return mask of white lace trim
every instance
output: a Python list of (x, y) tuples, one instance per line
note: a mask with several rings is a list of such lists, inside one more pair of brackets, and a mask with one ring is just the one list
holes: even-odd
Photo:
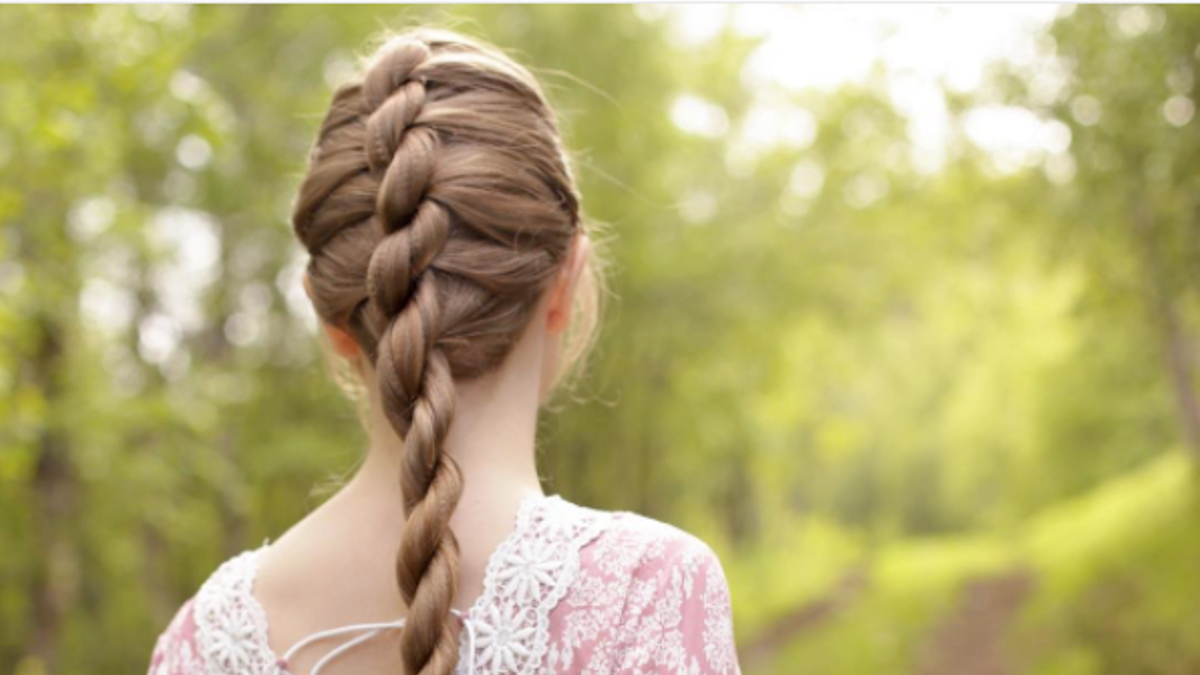
[[(551, 613), (579, 576), (580, 550), (603, 532), (614, 514), (578, 506), (557, 496), (535, 496), (521, 501), (514, 528), (489, 558), (484, 577), (484, 591), (467, 613), (477, 632), (474, 675), (534, 675), (549, 649)], [(268, 626), (265, 612), (252, 593), (259, 555), (265, 550), (265, 546), (245, 552), (222, 564), (197, 593), (195, 608), (196, 639), (204, 658), (206, 675), (275, 675), (286, 671), (268, 643)], [(457, 674), (466, 675), (467, 643), (462, 639)]]
[(267, 620), (263, 609), (251, 594), (260, 549), (244, 552), (221, 565), (198, 591), (194, 606), (197, 643), (203, 657), (206, 675), (265, 675), (275, 672), (277, 660), (269, 647)]
[[(581, 549), (600, 534), (612, 519), (610, 514), (574, 505), (556, 495), (534, 502), (542, 508), (520, 510), (515, 530), (497, 549), (489, 560), (484, 579), (484, 590), (467, 617), (476, 623), (476, 675), (531, 675), (536, 672), (550, 645), (550, 614), (578, 577)], [(460, 661), (456, 672), (465, 675), (466, 646), (460, 643)]]

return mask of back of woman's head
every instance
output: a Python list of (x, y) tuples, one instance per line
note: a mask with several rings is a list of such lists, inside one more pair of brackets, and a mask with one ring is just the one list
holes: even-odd
[[(349, 333), (374, 366), (384, 413), (404, 442), (401, 482), (407, 517), (396, 567), (400, 591), (409, 611), (401, 639), (401, 657), (407, 674), (446, 675), (457, 661), (459, 626), (450, 612), (458, 583), (458, 548), (448, 523), (463, 490), (462, 474), (442, 449), (454, 411), (455, 382), (482, 376), (498, 367), (522, 334), (540, 300), (566, 258), (575, 235), (583, 231), (579, 200), (553, 113), (533, 75), (498, 50), (454, 33), (421, 29), (390, 38), (367, 63), (361, 78), (339, 87), (321, 125), (295, 205), (292, 225), (311, 256), (307, 270), (311, 296), (320, 319)], [(595, 322), (595, 279), (580, 284), (583, 330), (567, 360), (579, 357)]]

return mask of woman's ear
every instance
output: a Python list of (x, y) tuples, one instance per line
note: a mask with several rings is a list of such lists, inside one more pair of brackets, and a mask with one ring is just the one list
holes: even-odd
[[(337, 353), (343, 357), (353, 361), (358, 358), (361, 351), (356, 341), (347, 331), (319, 319), (318, 320)], [(313, 295), (307, 270), (302, 277), (304, 288), (311, 301)]]
[(358, 358), (361, 351), (357, 343), (349, 333), (342, 329), (321, 321), (322, 326), (338, 354), (349, 360), (354, 360)]
[(591, 242), (585, 233), (580, 232), (572, 241), (572, 246), (551, 292), (551, 299), (547, 314), (547, 331), (552, 334), (559, 334), (567, 329), (571, 317), (571, 311), (578, 282), (591, 251)]

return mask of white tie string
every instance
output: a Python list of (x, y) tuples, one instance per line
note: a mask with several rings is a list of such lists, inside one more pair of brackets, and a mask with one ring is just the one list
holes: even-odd
[(332, 650), (317, 662), (310, 672), (310, 675), (318, 675), (324, 666), (339, 655), (379, 634), (382, 631), (377, 629), (360, 636)]
[(393, 622), (383, 623), (369, 623), (349, 625), (333, 629), (324, 630), (310, 635), (293, 645), (283, 656), (282, 661), (288, 661), (303, 647), (326, 638), (363, 631), (372, 631), (366, 636), (361, 636), (348, 644), (358, 644), (364, 637), (368, 638), (377, 634), (383, 630), (391, 628), (401, 628), (404, 624), (404, 618)]
[(476, 634), (473, 620), (459, 612), (452, 610), (462, 619), (464, 627), (467, 631), (468, 665), (468, 675), (474, 675), (475, 667), (475, 646)]
[[(309, 675), (319, 675), (322, 668), (334, 659), (352, 648), (367, 641), (385, 631), (404, 628), (405, 618), (390, 622), (368, 623), (356, 624), (325, 630), (312, 634), (296, 643), (280, 659), (279, 667), (285, 668), (294, 655), (305, 646), (327, 638), (366, 631), (365, 633), (332, 650), (319, 660), (311, 670)], [(451, 609), (452, 613), (460, 618), (467, 633), (468, 665), (467, 675), (474, 675), (476, 633), (473, 620), (458, 610)]]

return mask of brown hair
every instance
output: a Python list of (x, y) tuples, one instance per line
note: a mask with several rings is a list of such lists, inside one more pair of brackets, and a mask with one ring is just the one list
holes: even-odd
[[(511, 350), (566, 257), (574, 235), (584, 231), (580, 202), (552, 108), (531, 73), (495, 48), (446, 30), (416, 29), (390, 37), (367, 62), (360, 78), (338, 87), (318, 133), (294, 208), (293, 228), (311, 256), (307, 269), (312, 299), (319, 318), (350, 333), (376, 368), (384, 414), (405, 443), (401, 480), (407, 518), (396, 563), (398, 583), (409, 612), (399, 645), (406, 674), (448, 675), (457, 663), (459, 625), (450, 616), (458, 585), (459, 552), (449, 521), (463, 491), (462, 473), (442, 448), (454, 413), (455, 381), (478, 377), (496, 368)], [(601, 294), (601, 276), (589, 265), (579, 285), (562, 373), (574, 370), (592, 343)]]

